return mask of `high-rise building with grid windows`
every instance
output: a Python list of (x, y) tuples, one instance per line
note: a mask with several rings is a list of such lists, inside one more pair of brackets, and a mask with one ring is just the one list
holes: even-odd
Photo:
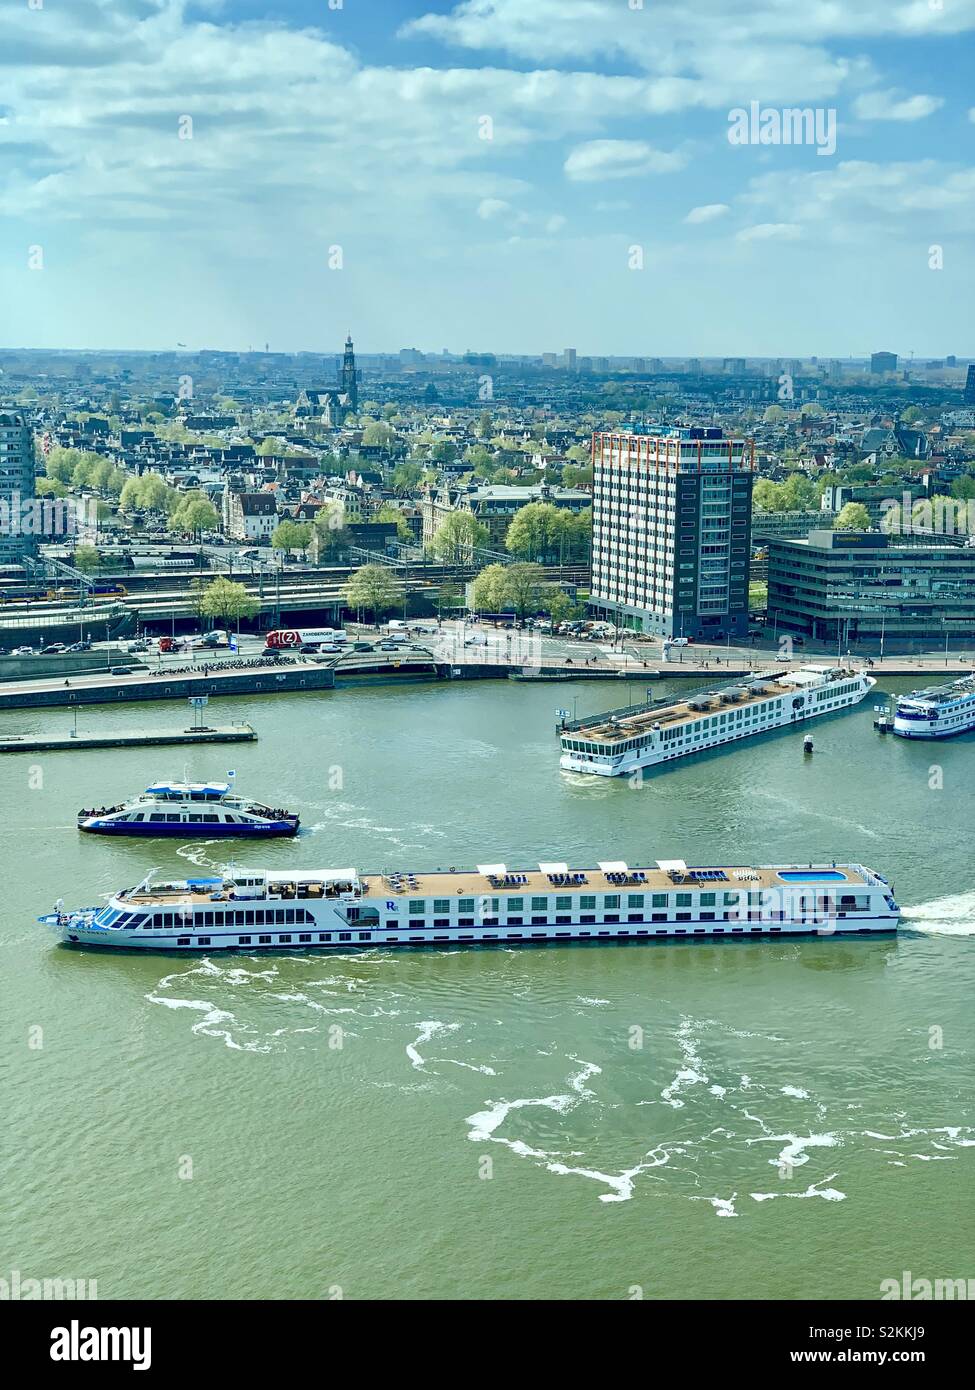
[(22, 411), (18, 409), (6, 409), (0, 404), (0, 564), (18, 564), (35, 550), (36, 538), (24, 524), (24, 506), (32, 501), (35, 494), (35, 474), (32, 430)]
[(601, 433), (593, 436), (593, 533), (591, 607), (599, 615), (626, 627), (669, 637), (722, 640), (747, 637), (751, 502), (754, 468), (754, 440), (726, 438), (718, 428), (678, 428), (662, 433), (641, 432)]

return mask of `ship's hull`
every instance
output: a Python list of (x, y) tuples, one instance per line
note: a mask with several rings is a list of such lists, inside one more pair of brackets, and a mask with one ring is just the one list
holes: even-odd
[[(252, 932), (242, 945), (239, 934), (192, 930), (183, 945), (175, 932), (115, 932), (68, 923), (60, 928), (60, 940), (68, 946), (197, 954), (237, 952), (248, 953), (369, 950), (374, 949), (458, 948), (472, 946), (527, 946), (552, 944), (708, 940), (713, 944), (724, 940), (869, 936), (888, 935), (897, 931), (899, 914), (859, 917), (855, 921), (815, 925), (802, 923), (726, 925), (675, 923), (642, 927), (597, 923), (584, 930), (552, 925), (518, 933), (499, 928), (470, 931), (417, 932), (372, 930), (367, 941), (356, 939), (365, 933), (331, 930), (329, 941), (320, 941), (316, 926), (306, 933), (272, 931), (263, 942)], [(337, 939), (342, 933), (350, 940)], [(299, 936), (314, 938), (304, 942)]]
[(745, 741), (816, 719), (824, 719), (860, 704), (875, 683), (871, 679), (871, 684), (861, 694), (837, 705), (836, 709), (829, 711), (806, 710), (790, 711), (790, 716), (778, 722), (767, 722), (760, 727), (732, 731), (710, 741), (702, 740), (692, 746), (674, 751), (638, 750), (615, 757), (589, 757), (585, 754), (565, 753), (560, 756), (560, 768), (565, 771), (581, 772), (608, 777), (619, 777), (671, 764), (687, 757), (724, 748), (733, 743)]
[(924, 724), (916, 720), (899, 720), (895, 714), (893, 725), (893, 732), (900, 737), (917, 740), (939, 740), (951, 738), (972, 731), (975, 727), (975, 718), (970, 722), (962, 725), (956, 724), (950, 727), (940, 726), (935, 722)]
[(266, 825), (251, 825), (223, 823), (200, 824), (184, 822), (176, 824), (157, 823), (103, 822), (95, 824), (78, 823), (79, 830), (86, 834), (146, 838), (164, 838), (213, 840), (226, 838), (263, 839), (295, 836), (299, 828), (297, 823), (277, 822)]

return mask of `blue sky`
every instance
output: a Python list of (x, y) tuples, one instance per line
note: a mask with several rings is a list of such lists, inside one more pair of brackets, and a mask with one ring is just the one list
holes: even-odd
[[(973, 354), (975, 203), (975, 0), (540, 0), (86, 0), (0, 1), (0, 345), (104, 348), (257, 347), (334, 351), (351, 328), (361, 350), (434, 349), (663, 355), (848, 355), (883, 348), (925, 356)], [(765, 114), (797, 107), (836, 113), (835, 151), (820, 153), (815, 144), (729, 144), (729, 112), (756, 102)]]

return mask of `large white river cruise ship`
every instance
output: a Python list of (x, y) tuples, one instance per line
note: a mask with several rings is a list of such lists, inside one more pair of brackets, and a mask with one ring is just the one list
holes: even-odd
[(966, 732), (975, 728), (975, 677), (964, 677), (946, 685), (913, 692), (909, 695), (898, 697), (893, 724), (894, 733), (907, 738), (939, 739)]
[(690, 867), (680, 860), (660, 861), (651, 867), (633, 868), (621, 861), (600, 862), (595, 869), (572, 870), (566, 863), (541, 863), (534, 869), (510, 871), (504, 864), (479, 865), (476, 869), (361, 876), (354, 870), (235, 872), (220, 877), (144, 882), (109, 896), (105, 906), (66, 910), (62, 903), (38, 920), (56, 928), (62, 941), (79, 945), (148, 950), (199, 951), (540, 943), (576, 940), (866, 934), (896, 931), (900, 912), (887, 879), (858, 864)]
[(559, 762), (563, 770), (610, 776), (625, 775), (858, 704), (876, 684), (875, 679), (859, 671), (838, 667), (805, 665), (795, 672), (785, 671), (763, 676), (753, 675), (722, 688), (704, 692), (684, 700), (629, 707), (561, 725), (560, 730), (562, 755)]

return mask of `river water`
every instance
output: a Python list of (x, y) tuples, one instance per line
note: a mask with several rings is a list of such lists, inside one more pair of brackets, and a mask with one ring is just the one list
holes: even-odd
[[(639, 787), (559, 772), (555, 706), (589, 712), (623, 702), (617, 686), (460, 683), (222, 701), (211, 708), (218, 723), (247, 718), (260, 732), (256, 745), (174, 749), (50, 753), (4, 757), (2, 996), (3, 1205), (0, 1276), (90, 1278), (108, 1298), (875, 1298), (882, 1279), (972, 1277), (975, 936), (975, 735), (927, 746), (875, 734), (871, 706), (681, 763)], [(898, 939), (601, 945), (216, 959), (82, 953), (57, 946), (34, 918), (57, 899), (86, 904), (159, 866), (172, 873), (227, 863), (227, 844), (127, 843), (78, 835), (75, 811), (132, 795), (158, 776), (222, 777), (233, 766), (239, 790), (301, 811), (300, 838), (236, 851), (239, 865), (393, 869), (546, 859), (716, 862), (861, 860), (891, 877), (906, 917)], [(184, 725), (185, 706), (81, 711), (81, 729)], [(66, 711), (2, 713), (0, 732), (69, 730)], [(804, 759), (801, 736), (812, 728), (817, 752)]]

